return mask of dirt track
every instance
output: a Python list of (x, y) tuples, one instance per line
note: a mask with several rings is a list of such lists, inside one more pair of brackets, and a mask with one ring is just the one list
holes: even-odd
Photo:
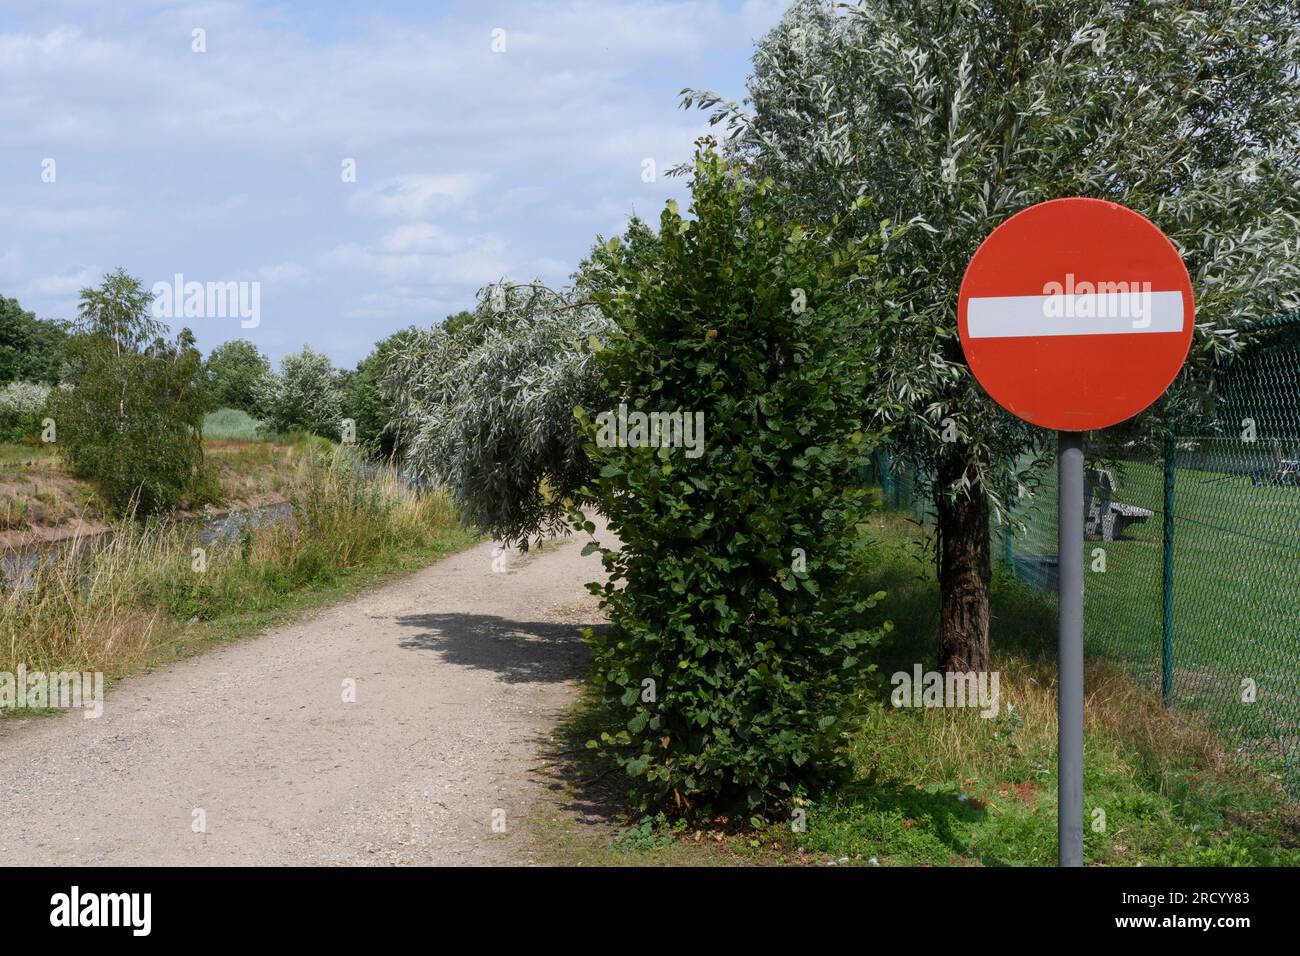
[[(6, 864), (211, 865), (240, 864), (524, 864), (532, 859), (526, 812), (541, 786), (532, 769), (555, 721), (577, 692), (574, 679), (586, 657), (579, 630), (600, 618), (594, 600), (581, 585), (601, 575), (598, 556), (580, 557), (584, 535), (521, 558), (512, 552), (507, 573), (493, 573), (491, 544), (483, 544), (413, 575), (310, 615), (302, 621), (109, 688), (101, 718), (85, 720), (80, 713), (0, 722), (0, 857)], [(356, 702), (344, 703), (344, 680), (355, 679)], [(194, 832), (201, 810), (207, 832)]]

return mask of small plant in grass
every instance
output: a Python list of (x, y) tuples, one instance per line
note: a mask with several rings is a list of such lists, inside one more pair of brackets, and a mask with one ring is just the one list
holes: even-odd
[[(870, 444), (861, 430), (862, 395), (870, 369), (844, 342), (854, 324), (868, 319), (861, 297), (844, 295), (848, 282), (868, 286), (878, 236), (843, 245), (830, 229), (810, 232), (782, 222), (769, 184), (750, 182), (706, 148), (696, 157), (692, 221), (670, 204), (660, 219), (661, 250), (654, 262), (624, 269), (596, 298), (619, 330), (597, 355), (608, 409), (576, 412), (588, 435), (587, 451), (599, 473), (589, 492), (622, 544), (601, 550), (609, 581), (589, 587), (602, 598), (613, 627), (593, 637), (594, 679), (613, 725), (589, 744), (620, 761), (642, 806), (677, 811), (765, 813), (848, 769), (843, 740), (879, 631), (860, 628), (859, 618), (874, 602), (854, 586), (861, 555), (856, 526), (868, 504), (854, 476)], [(699, 447), (639, 447), (612, 439), (606, 412), (623, 405), (628, 413), (681, 413), (683, 423), (704, 418)]]
[(685, 820), (670, 821), (662, 812), (655, 815), (645, 815), (635, 824), (619, 829), (609, 844), (611, 848), (627, 853), (657, 849), (673, 845), (686, 828)]

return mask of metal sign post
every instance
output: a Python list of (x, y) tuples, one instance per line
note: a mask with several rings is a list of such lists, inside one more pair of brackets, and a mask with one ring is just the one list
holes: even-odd
[(1112, 426), (1142, 412), (1168, 388), (1186, 359), (1195, 327), (1192, 281), (1175, 246), (1153, 223), (1126, 207), (1094, 198), (1074, 197), (1046, 201), (1018, 212), (993, 230), (972, 256), (958, 295), (958, 332), (969, 370), (992, 399), (1021, 420), (1058, 432), (1058, 585), (1059, 589), (1058, 790), (1058, 865), (1083, 866), (1083, 589), (1084, 481), (1082, 433)]
[(1084, 474), (1081, 432), (1059, 431), (1058, 436), (1058, 590), (1059, 596), (1058, 653), (1058, 865), (1064, 867), (1083, 866), (1083, 588)]

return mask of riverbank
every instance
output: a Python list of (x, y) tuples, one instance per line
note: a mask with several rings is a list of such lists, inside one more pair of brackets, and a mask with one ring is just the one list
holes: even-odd
[(29, 672), (102, 672), (111, 680), (194, 652), (206, 644), (252, 633), (296, 610), (424, 565), (475, 541), (462, 527), (444, 495), (411, 491), (389, 470), (360, 474), (346, 450), (303, 456), (280, 489), (293, 520), (242, 524), (237, 533), (213, 539), (201, 521), (118, 522), (99, 540), (82, 547), (56, 549), (30, 569), (21, 585), (8, 588), (0, 602), (0, 672), (14, 672), (21, 662)]
[[(100, 535), (112, 529), (114, 521), (91, 483), (65, 473), (53, 446), (37, 444), (0, 444), (0, 552)], [(205, 439), (204, 452), (223, 492), (219, 504), (205, 508), (191, 506), (178, 509), (172, 518), (218, 517), (233, 510), (253, 510), (285, 502), (285, 493), (306, 458), (321, 451), (322, 441), (301, 436), (278, 441), (223, 439)]]

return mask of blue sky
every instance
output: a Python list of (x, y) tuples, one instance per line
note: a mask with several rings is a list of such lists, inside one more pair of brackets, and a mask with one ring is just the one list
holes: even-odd
[[(0, 2), (0, 291), (43, 317), (71, 318), (79, 289), (119, 265), (146, 281), (261, 282), (259, 327), (243, 330), (237, 317), (187, 320), (205, 352), (228, 338), (249, 337), (275, 360), (309, 342), (341, 365), (354, 365), (380, 337), (409, 324), (429, 325), (472, 303), (478, 287), (503, 277), (563, 283), (598, 233), (618, 232), (632, 211), (654, 218), (667, 198), (684, 199), (684, 183), (662, 171), (689, 157), (693, 140), (707, 130), (703, 114), (680, 110), (678, 91), (688, 85), (742, 97), (753, 43), (778, 19), (785, 0), (713, 2), (616, 2), (609, 0), (420, 3), (78, 2)], [(343, 160), (356, 160), (356, 183), (342, 181)], [(204, 31), (206, 53), (193, 52), (195, 29)], [(642, 181), (647, 158), (656, 164), (656, 181)], [(48, 159), (54, 159), (54, 182), (41, 181)]]

